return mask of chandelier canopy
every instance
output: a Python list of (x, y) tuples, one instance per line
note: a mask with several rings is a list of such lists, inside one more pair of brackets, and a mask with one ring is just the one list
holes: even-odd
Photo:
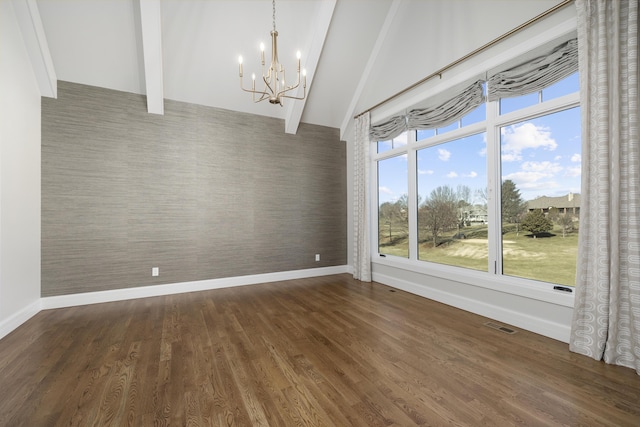
[(273, 29), (270, 33), (272, 42), (271, 63), (265, 71), (265, 64), (264, 43), (260, 43), (262, 71), (262, 78), (264, 86), (261, 90), (256, 88), (256, 76), (254, 72), (252, 75), (252, 84), (251, 89), (245, 88), (243, 84), (243, 59), (241, 55), (239, 58), (239, 68), (240, 86), (243, 91), (252, 93), (253, 101), (256, 103), (268, 99), (271, 104), (278, 104), (282, 106), (284, 98), (299, 100), (305, 99), (306, 93), (306, 70), (302, 69), (302, 83), (304, 91), (302, 97), (298, 97), (288, 94), (300, 87), (301, 79), (301, 71), (300, 62), (301, 54), (299, 50), (297, 53), (297, 74), (295, 84), (291, 86), (287, 86), (285, 82), (285, 71), (283, 66), (279, 62), (278, 58), (277, 39), (278, 33), (276, 29), (275, 14), (275, 0), (273, 0)]

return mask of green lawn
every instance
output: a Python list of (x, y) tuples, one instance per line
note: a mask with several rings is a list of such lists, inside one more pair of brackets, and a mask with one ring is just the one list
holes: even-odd
[[(504, 228), (509, 231), (503, 235), (503, 274), (571, 286), (575, 286), (575, 278), (578, 242), (578, 233), (572, 233), (563, 238), (560, 230), (552, 230), (555, 236), (534, 238), (527, 236), (527, 232), (516, 234), (514, 228), (509, 226)], [(419, 259), (444, 264), (453, 265), (487, 272), (487, 226), (479, 225), (459, 230), (465, 235), (466, 239), (452, 239), (458, 230), (453, 231), (439, 238), (440, 244), (434, 249), (432, 241), (421, 241), (419, 245)], [(388, 233), (380, 235), (380, 253), (408, 258), (408, 242), (406, 230), (392, 233), (391, 240)]]

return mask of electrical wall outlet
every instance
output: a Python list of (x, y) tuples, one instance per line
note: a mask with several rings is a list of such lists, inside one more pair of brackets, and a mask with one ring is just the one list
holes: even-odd
[(320, 261), (320, 254), (315, 254), (315, 260), (316, 262)]
[(152, 276), (154, 277), (159, 276), (159, 267), (153, 267), (152, 270)]

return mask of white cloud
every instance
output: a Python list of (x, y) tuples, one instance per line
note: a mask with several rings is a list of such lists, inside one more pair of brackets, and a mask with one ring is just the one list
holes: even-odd
[(431, 175), (435, 172), (432, 170), (420, 170), (419, 168), (418, 173), (420, 175)]
[(523, 171), (534, 172), (538, 172), (546, 175), (547, 176), (552, 176), (563, 170), (563, 168), (560, 164), (547, 161), (538, 162), (532, 161), (528, 161), (521, 164), (521, 166)]
[(467, 174), (463, 174), (463, 177), (472, 178), (474, 178), (478, 176), (478, 175), (475, 171), (471, 171), (471, 172)]
[(482, 157), (486, 157), (487, 150), (486, 147), (483, 147), (478, 153), (478, 155)]
[(388, 188), (389, 187), (380, 186), (379, 189), (379, 193), (391, 195), (395, 194), (393, 192), (393, 191)]
[(558, 155), (559, 156), (555, 156), (554, 159), (556, 161), (558, 161), (562, 159), (562, 156)]
[(581, 161), (581, 155), (576, 153), (577, 154), (573, 154), (571, 158), (571, 161), (575, 163), (580, 163)]
[(502, 146), (502, 160), (506, 162), (517, 161), (522, 160), (522, 151), (529, 149), (536, 149), (541, 148), (550, 151), (557, 149), (557, 144), (552, 137), (549, 129), (541, 126), (537, 126), (529, 122), (521, 124), (503, 127), (501, 131), (503, 143)]
[(440, 148), (442, 149), (438, 149), (439, 159), (442, 161), (448, 161), (451, 156), (451, 152), (447, 151), (449, 150), (444, 149)]
[(541, 189), (552, 188), (558, 184), (551, 180), (564, 169), (560, 164), (547, 161), (538, 162), (532, 161), (527, 161), (522, 163), (521, 170), (504, 176), (503, 178), (512, 180), (521, 189), (527, 189), (531, 190), (536, 189)]
[(446, 176), (446, 177), (450, 178), (454, 178), (458, 177), (458, 174), (454, 171), (449, 172)]
[[(507, 179), (511, 180), (516, 183), (518, 187), (525, 187), (541, 180), (550, 176), (544, 172), (528, 171), (520, 171), (503, 176), (503, 179)], [(530, 186), (526, 188), (531, 188)]]
[(565, 176), (572, 177), (577, 177), (581, 175), (581, 166), (576, 166), (578, 167), (570, 167), (566, 169), (566, 173)]

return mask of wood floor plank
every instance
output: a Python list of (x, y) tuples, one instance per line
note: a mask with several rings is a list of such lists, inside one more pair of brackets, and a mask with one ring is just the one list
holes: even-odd
[(237, 426), (385, 426), (433, 425), (490, 426), (535, 425), (640, 426), (640, 377), (630, 369), (609, 365), (569, 352), (566, 344), (522, 330), (511, 336), (483, 326), (488, 319), (375, 283), (361, 283), (344, 274), (55, 310), (41, 312), (0, 341), (0, 426), (160, 425)]

